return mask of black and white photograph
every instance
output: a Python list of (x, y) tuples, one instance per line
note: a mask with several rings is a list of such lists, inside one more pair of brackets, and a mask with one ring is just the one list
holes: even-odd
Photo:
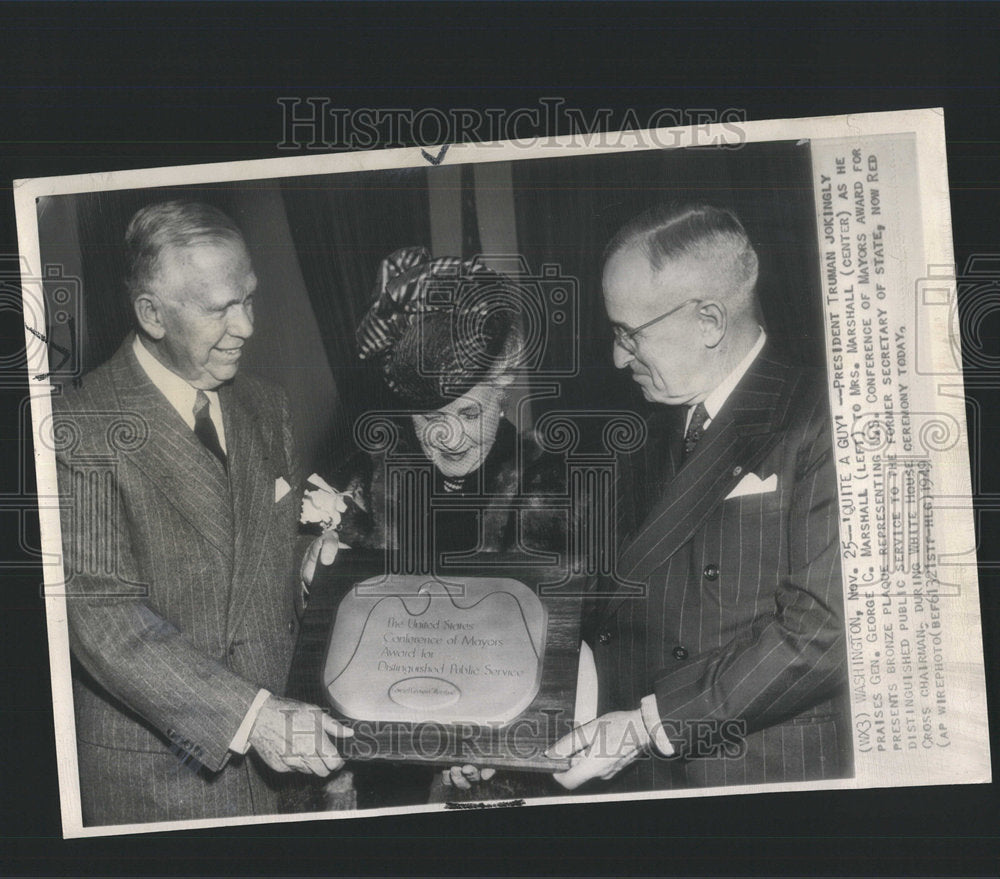
[(0, 487), (2, 872), (6, 876), (995, 876), (1000, 845), (998, 676), (1000, 640), (1000, 128), (996, 1), (670, 0), (423, 0), (13, 0), (0, 4), (0, 393), (5, 471)]
[[(465, 144), (20, 181), (15, 194), (22, 251), (39, 273), (22, 272), (38, 487), (52, 502), (40, 510), (63, 831), (68, 836), (493, 808), (987, 781), (990, 771), (964, 404), (938, 395), (938, 378), (957, 380), (946, 282), (927, 268), (952, 262), (941, 111), (933, 110), (619, 132), (615, 138)], [(914, 290), (942, 308), (914, 309)]]

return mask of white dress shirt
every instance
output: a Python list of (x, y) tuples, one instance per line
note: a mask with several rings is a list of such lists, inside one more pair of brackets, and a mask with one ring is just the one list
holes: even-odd
[[(710, 392), (703, 402), (708, 416), (702, 428), (707, 428), (718, 413), (727, 399), (743, 377), (766, 343), (766, 332), (760, 327), (760, 334), (754, 345), (733, 371), (729, 373), (725, 379)], [(695, 406), (690, 406), (687, 413), (685, 425), (685, 433), (690, 423)]]
[[(195, 425), (194, 406), (198, 390), (177, 374), (166, 367), (150, 352), (136, 334), (133, 344), (133, 350), (142, 369), (157, 388), (166, 398), (193, 432)], [(215, 427), (222, 450), (227, 451), (225, 432), (219, 396), (216, 390), (204, 390), (210, 404), (209, 413)]]

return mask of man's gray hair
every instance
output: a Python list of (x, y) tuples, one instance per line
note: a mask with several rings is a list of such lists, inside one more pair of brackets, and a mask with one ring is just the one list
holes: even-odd
[(147, 291), (149, 282), (155, 273), (160, 255), (169, 246), (181, 247), (204, 243), (236, 243), (245, 247), (243, 236), (236, 224), (222, 211), (206, 203), (184, 200), (175, 200), (151, 204), (138, 210), (130, 221), (125, 235), (126, 255), (126, 270), (125, 281), (130, 300)]
[(745, 296), (751, 297), (758, 272), (757, 255), (742, 224), (732, 211), (705, 204), (689, 204), (668, 203), (655, 206), (626, 223), (610, 241), (605, 251), (605, 262), (621, 251), (635, 246), (657, 271), (667, 263), (687, 257), (719, 262), (721, 268), (728, 257), (737, 282)]

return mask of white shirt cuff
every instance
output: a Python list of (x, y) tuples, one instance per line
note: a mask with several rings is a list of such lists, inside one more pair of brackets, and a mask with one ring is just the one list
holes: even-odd
[(580, 648), (578, 674), (574, 715), (574, 722), (577, 727), (597, 718), (598, 696), (598, 680), (595, 661), (592, 650), (586, 641), (581, 641)]
[(267, 690), (262, 688), (258, 692), (229, 746), (231, 752), (241, 755), (246, 754), (250, 748), (249, 737), (258, 715), (265, 702), (273, 695)]
[(642, 699), (640, 705), (641, 716), (650, 737), (651, 742), (657, 751), (664, 756), (671, 756), (674, 752), (674, 748), (665, 732), (657, 704), (655, 694), (650, 694)]

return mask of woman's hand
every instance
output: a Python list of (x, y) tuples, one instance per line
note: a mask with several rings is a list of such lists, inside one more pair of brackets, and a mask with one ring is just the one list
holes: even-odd
[(304, 491), (300, 521), (304, 524), (319, 524), (324, 532), (313, 541), (303, 560), (300, 570), (300, 574), (303, 584), (307, 587), (311, 585), (318, 564), (328, 565), (332, 564), (341, 548), (351, 548), (340, 541), (337, 529), (340, 525), (342, 513), (347, 509), (346, 498), (352, 497), (351, 492), (341, 492), (331, 486), (315, 473), (306, 481), (315, 488)]
[(325, 532), (314, 540), (305, 555), (300, 570), (300, 575), (303, 583), (306, 587), (310, 586), (315, 575), (317, 564), (329, 565), (333, 563), (341, 547), (350, 548), (340, 543), (339, 536), (335, 530)]
[(481, 781), (487, 781), (495, 775), (495, 769), (488, 767), (481, 769), (471, 764), (456, 765), (442, 771), (442, 782), (447, 787), (455, 787), (462, 790), (470, 790), (473, 784), (477, 784)]

